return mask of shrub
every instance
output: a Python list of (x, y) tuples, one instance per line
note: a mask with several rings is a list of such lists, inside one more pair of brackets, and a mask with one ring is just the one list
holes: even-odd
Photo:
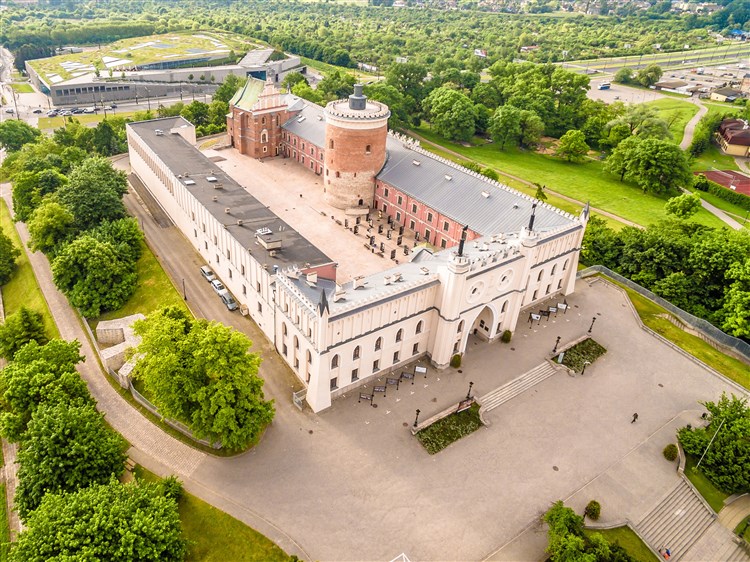
[(178, 502), (182, 496), (184, 491), (182, 482), (172, 475), (164, 479), (158, 484), (164, 496), (172, 499)]
[(595, 521), (599, 519), (600, 513), (601, 511), (601, 507), (599, 502), (595, 500), (591, 500), (587, 505), (584, 511), (584, 515), (590, 519)]
[(505, 330), (502, 335), (500, 340), (504, 343), (509, 343), (511, 340), (512, 336), (512, 332), (509, 330)]
[(664, 458), (671, 462), (677, 459), (678, 455), (678, 447), (674, 444), (670, 443), (664, 448), (663, 452)]
[(461, 365), (461, 356), (460, 354), (456, 354), (451, 358), (450, 365), (451, 367), (455, 368), (459, 368)]

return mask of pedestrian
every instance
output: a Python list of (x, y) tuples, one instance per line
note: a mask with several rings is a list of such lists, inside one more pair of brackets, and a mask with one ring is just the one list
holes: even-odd
[(631, 424), (636, 422), (638, 419), (638, 413), (634, 413), (633, 416), (631, 423)]

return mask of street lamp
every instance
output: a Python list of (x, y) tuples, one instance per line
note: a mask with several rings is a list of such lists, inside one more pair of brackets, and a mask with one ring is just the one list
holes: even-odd
[(591, 334), (592, 332), (593, 327), (596, 320), (596, 317), (593, 317), (592, 320), (592, 322), (588, 330), (588, 333)]
[(183, 278), (182, 280), (182, 284), (184, 300), (187, 301), (186, 291), (185, 284), (185, 279)]
[(592, 363), (589, 361), (585, 361), (583, 365), (582, 372), (581, 370), (581, 375), (584, 375), (585, 373), (586, 366), (590, 365)]
[(418, 420), (420, 412), (420, 409), (416, 409), (416, 413), (415, 420), (413, 424), (413, 427), (416, 428), (418, 424)]
[(556, 353), (560, 340), (561, 340), (561, 336), (557, 336), (556, 342), (554, 347), (553, 350), (553, 354)]
[(466, 396), (466, 400), (469, 400), (471, 397), (471, 391), (474, 383), (472, 382), (469, 383), (469, 388)]

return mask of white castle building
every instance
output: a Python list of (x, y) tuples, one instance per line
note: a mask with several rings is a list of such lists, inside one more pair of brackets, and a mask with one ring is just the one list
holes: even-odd
[[(572, 293), (588, 211), (586, 207), (578, 218), (424, 151), (404, 138), (389, 133), (385, 142), (386, 161), (374, 177), (369, 173), (371, 193), (362, 197), (363, 186), (340, 185), (344, 197), (381, 201), (394, 198), (389, 189), (401, 194), (385, 212), (403, 227), (417, 205), (468, 226), (474, 238), (439, 251), (432, 244), (413, 247), (403, 262), (371, 275), (340, 281), (336, 276), (336, 255), (331, 258), (257, 200), (249, 189), (241, 186), (195, 148), (195, 129), (179, 116), (126, 125), (132, 170), (218, 275), (273, 344), (307, 390), (306, 401), (315, 413), (330, 406), (335, 396), (422, 358), (439, 368), (447, 367), (454, 354), (464, 354), (470, 337), (493, 342), (507, 330), (513, 332), (543, 300)], [(281, 138), (288, 140), (291, 129), (301, 144), (299, 113), (320, 111), (296, 97), (280, 96), (288, 121), (279, 123)], [(309, 132), (311, 142), (335, 138), (324, 147), (330, 151), (342, 144), (353, 150), (340, 131), (329, 131), (326, 115), (310, 120), (319, 128)], [(328, 176), (323, 168), (311, 167), (311, 178)], [(344, 199), (326, 191), (326, 197), (337, 205)], [(336, 160), (331, 153), (320, 156), (323, 163)], [(368, 156), (379, 145), (367, 141)], [(336, 183), (327, 182), (326, 190), (338, 189)], [(361, 203), (350, 211), (362, 212)]]

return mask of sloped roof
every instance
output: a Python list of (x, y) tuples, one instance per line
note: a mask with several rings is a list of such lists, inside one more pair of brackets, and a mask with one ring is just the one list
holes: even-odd
[(306, 102), (295, 96), (287, 95), (287, 100), (289, 111), (300, 111), (295, 116), (285, 122), (282, 126), (282, 128), (299, 137), (304, 139), (320, 148), (324, 148), (325, 140), (325, 125), (324, 108), (321, 107), (311, 102)]
[(251, 111), (254, 104), (258, 101), (259, 97), (263, 90), (265, 83), (260, 80), (249, 78), (243, 87), (238, 90), (229, 102), (229, 106), (234, 106), (247, 111)]

